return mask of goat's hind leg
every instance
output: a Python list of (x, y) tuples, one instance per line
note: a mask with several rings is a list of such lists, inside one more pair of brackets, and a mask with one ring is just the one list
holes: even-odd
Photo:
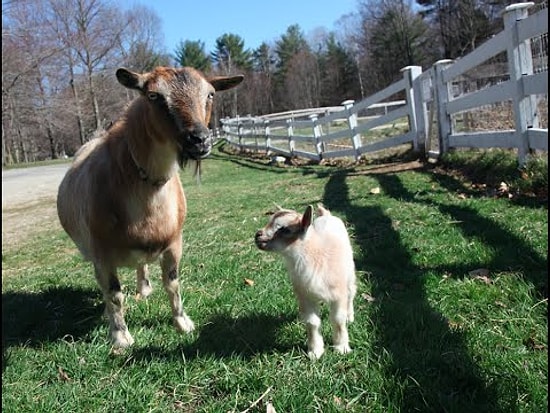
[(102, 291), (105, 305), (105, 312), (108, 319), (110, 330), (110, 335), (113, 346), (119, 348), (125, 348), (130, 346), (134, 343), (134, 339), (129, 332), (124, 319), (124, 298), (115, 268), (104, 268), (94, 265), (96, 279)]
[[(351, 352), (351, 349), (349, 345), (349, 337), (346, 323), (350, 315), (348, 314), (349, 308), (348, 309), (349, 303), (347, 299), (345, 300), (335, 301), (330, 304), (330, 317), (333, 333), (333, 345), (336, 351), (343, 354)], [(353, 313), (351, 315), (353, 318)]]
[(174, 323), (177, 330), (188, 333), (194, 330), (194, 323), (188, 316), (183, 309), (180, 292), (180, 287), (178, 279), (178, 266), (181, 255), (181, 241), (177, 247), (172, 246), (161, 257), (161, 262), (163, 284), (168, 296), (171, 306)]
[(137, 293), (140, 298), (146, 298), (152, 293), (153, 289), (148, 274), (148, 269), (147, 265), (141, 265), (136, 269), (137, 285)]
[(350, 281), (348, 287), (347, 318), (347, 322), (350, 323), (354, 321), (354, 299), (357, 291), (357, 287), (355, 283), (355, 279), (354, 277), (353, 281)]

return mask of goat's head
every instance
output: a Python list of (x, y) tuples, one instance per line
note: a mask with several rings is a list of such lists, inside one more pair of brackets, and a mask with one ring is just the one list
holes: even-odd
[(303, 215), (293, 210), (280, 208), (272, 214), (266, 226), (256, 232), (254, 241), (257, 247), (262, 250), (279, 252), (284, 250), (298, 239), (306, 232), (312, 221), (312, 207), (308, 206)]
[(157, 67), (153, 71), (141, 74), (133, 72), (125, 68), (119, 68), (116, 73), (117, 80), (127, 88), (139, 91), (149, 106), (152, 114), (159, 121), (150, 127), (157, 129), (160, 138), (172, 139), (178, 150), (178, 158), (181, 166), (189, 160), (199, 160), (209, 155), (212, 147), (212, 137), (208, 126), (212, 112), (214, 92), (232, 88), (241, 83), (244, 78), (243, 75), (206, 77), (200, 72), (190, 67), (177, 68), (163, 67)]

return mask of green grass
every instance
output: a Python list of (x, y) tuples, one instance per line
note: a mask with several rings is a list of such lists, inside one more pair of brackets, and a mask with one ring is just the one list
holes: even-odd
[[(548, 403), (547, 290), (548, 205), (533, 198), (488, 196), (464, 178), (432, 168), (381, 174), (368, 165), (343, 168), (309, 165), (298, 167), (268, 166), (268, 160), (244, 158), (217, 149), (205, 163), (201, 185), (186, 171), (182, 173), (188, 201), (188, 217), (184, 227), (184, 257), (180, 268), (184, 306), (198, 328), (190, 335), (179, 335), (171, 325), (169, 304), (160, 284), (158, 265), (150, 266), (156, 290), (148, 300), (135, 301), (134, 275), (129, 269), (121, 271), (127, 297), (127, 323), (137, 343), (119, 355), (111, 351), (101, 297), (88, 263), (83, 262), (67, 235), (52, 229), (16, 249), (4, 245), (2, 257), (2, 315), (3, 335), (2, 411), (7, 412), (234, 412), (246, 410), (267, 391), (251, 412), (265, 412), (269, 400), (278, 412), (546, 412)], [(301, 210), (320, 201), (346, 222), (353, 240), (359, 282), (355, 321), (350, 327), (352, 353), (342, 356), (329, 349), (321, 359), (312, 363), (305, 354), (305, 330), (297, 319), (296, 303), (280, 257), (257, 250), (253, 243), (254, 232), (266, 223), (266, 214), (275, 204)], [(473, 277), (470, 270), (489, 269), (489, 279)], [(328, 345), (331, 336), (325, 309), (323, 331)], [(372, 188), (380, 188), (380, 194), (371, 194)], [(245, 278), (255, 281), (247, 286)]]

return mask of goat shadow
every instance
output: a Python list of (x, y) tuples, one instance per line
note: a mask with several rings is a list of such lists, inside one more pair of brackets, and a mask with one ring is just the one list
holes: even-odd
[(135, 360), (143, 362), (154, 360), (162, 360), (168, 362), (181, 361), (182, 355), (188, 360), (204, 357), (212, 356), (218, 359), (233, 357), (249, 359), (259, 354), (276, 352), (283, 353), (297, 346), (301, 343), (286, 342), (281, 337), (280, 330), (292, 322), (297, 322), (297, 315), (290, 313), (273, 315), (263, 314), (252, 314), (236, 317), (221, 313), (216, 313), (207, 319), (196, 331), (197, 337), (192, 343), (180, 345), (173, 349), (168, 350), (155, 345), (149, 345), (132, 348), (132, 355)]
[(2, 371), (4, 371), (9, 360), (9, 351), (11, 347), (24, 345), (34, 347), (39, 347), (44, 343), (56, 341), (65, 337), (77, 340), (86, 337), (92, 329), (101, 323), (102, 312), (104, 307), (100, 305), (101, 297), (96, 290), (66, 286), (52, 288), (36, 293), (16, 291), (2, 292)]

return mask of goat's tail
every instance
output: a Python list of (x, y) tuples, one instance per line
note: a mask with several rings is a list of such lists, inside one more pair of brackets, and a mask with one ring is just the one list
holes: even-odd
[(321, 203), (318, 203), (317, 206), (317, 215), (320, 216), (327, 216), (331, 215), (330, 211), (324, 207)]

